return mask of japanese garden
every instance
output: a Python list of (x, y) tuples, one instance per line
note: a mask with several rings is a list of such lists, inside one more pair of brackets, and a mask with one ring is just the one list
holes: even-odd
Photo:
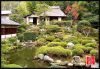
[(86, 65), (86, 56), (94, 56), (95, 58), (95, 64), (99, 64), (99, 16), (99, 1), (1, 1), (1, 67), (4, 68), (62, 68), (85, 67), (90, 68), (88, 67), (94, 68), (95, 66)]

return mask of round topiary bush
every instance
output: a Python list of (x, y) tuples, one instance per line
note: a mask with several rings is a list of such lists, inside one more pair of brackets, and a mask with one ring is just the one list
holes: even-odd
[(73, 56), (83, 56), (84, 55), (84, 51), (83, 50), (78, 48), (79, 49), (73, 49), (72, 52)]
[(71, 56), (72, 54), (71, 50), (67, 49), (62, 48), (64, 47), (59, 46), (53, 47), (44, 46), (40, 47), (38, 50), (37, 48), (36, 55), (41, 54), (45, 54), (46, 52), (46, 54), (54, 56), (54, 55), (59, 56), (63, 56), (61, 55), (67, 56)]
[(55, 36), (47, 36), (46, 39), (48, 41), (53, 41), (55, 38)]
[(57, 25), (62, 26), (69, 26), (67, 27), (71, 26), (72, 20), (62, 21), (52, 20), (54, 21), (49, 22), (53, 25)]
[(90, 53), (92, 56), (96, 56), (95, 57), (98, 62), (99, 56), (99, 51), (94, 49), (90, 51)]
[(24, 41), (32, 40), (36, 40), (37, 35), (32, 32), (26, 32), (22, 35), (24, 35), (23, 40), (24, 38)]
[(46, 25), (46, 27), (45, 27), (47, 31), (47, 33), (55, 32), (59, 32), (60, 31), (60, 27), (57, 25)]
[(62, 41), (58, 38), (57, 38), (52, 41), (54, 42), (60, 42)]
[(46, 45), (51, 47), (54, 46), (59, 46), (66, 47), (67, 43), (65, 42), (51, 42)]
[(80, 42), (84, 45), (86, 45), (88, 43), (92, 43), (92, 40), (83, 40)]
[(96, 48), (96, 43), (88, 43), (84, 46), (89, 47)]
[(82, 28), (86, 26), (89, 27), (91, 26), (90, 22), (86, 20), (82, 20), (78, 22), (77, 26), (77, 30), (80, 32), (82, 32)]

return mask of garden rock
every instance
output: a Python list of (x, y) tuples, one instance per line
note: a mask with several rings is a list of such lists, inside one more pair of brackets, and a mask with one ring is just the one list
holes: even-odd
[(79, 66), (85, 66), (85, 62), (82, 62), (84, 61), (80, 59), (80, 56), (74, 56), (72, 62), (75, 66), (79, 65), (77, 66), (81, 65)]
[(68, 63), (68, 66), (73, 66), (73, 63)]
[(45, 61), (54, 62), (54, 60), (50, 57), (47, 55), (45, 55), (43, 59)]
[(71, 48), (75, 45), (71, 42), (70, 42), (67, 44), (67, 48)]
[(81, 63), (80, 56), (74, 56), (72, 62), (74, 65), (79, 65), (80, 61)]
[(91, 68), (99, 68), (99, 64), (97, 63), (93, 64), (95, 65), (91, 65)]

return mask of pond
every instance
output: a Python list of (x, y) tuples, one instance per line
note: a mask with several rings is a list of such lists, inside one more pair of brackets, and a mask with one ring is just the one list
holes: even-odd
[(28, 48), (24, 48), (20, 50), (18, 49), (15, 51), (11, 51), (9, 54), (9, 62), (12, 64), (16, 64), (20, 65), (25, 68), (45, 68), (46, 66), (46, 69), (49, 65), (48, 64), (37, 60), (33, 60), (33, 58), (35, 54), (35, 52), (37, 48), (30, 48), (32, 49)]

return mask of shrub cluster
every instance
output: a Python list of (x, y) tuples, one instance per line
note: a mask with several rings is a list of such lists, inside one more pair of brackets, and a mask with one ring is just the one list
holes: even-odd
[(57, 54), (55, 55), (60, 55), (71, 56), (72, 54), (71, 50), (67, 49), (62, 48), (64, 47), (59, 46), (53, 47), (44, 46), (40, 47), (36, 52), (36, 55), (40, 54), (44, 54), (45, 53), (54, 55)]
[(48, 41), (53, 41), (55, 38), (55, 36), (47, 36), (46, 39)]
[(57, 25), (46, 25), (45, 27), (47, 31), (47, 33), (55, 32), (59, 32), (60, 31), (60, 27)]
[(71, 26), (72, 20), (62, 21), (53, 20), (52, 22), (51, 20), (51, 24), (55, 25), (64, 26), (69, 26), (67, 27)]
[(51, 47), (54, 46), (60, 46), (64, 47), (68, 44), (65, 42), (51, 42), (46, 45)]

